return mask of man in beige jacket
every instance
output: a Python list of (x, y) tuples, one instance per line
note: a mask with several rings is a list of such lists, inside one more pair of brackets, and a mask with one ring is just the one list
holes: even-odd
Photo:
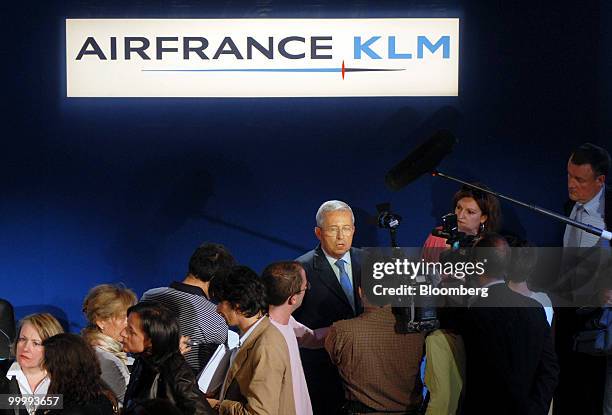
[(212, 406), (218, 410), (220, 414), (239, 415), (245, 414), (286, 415), (294, 415), (295, 411), (289, 354), (285, 339), (279, 330), (271, 324), (266, 312), (268, 308), (264, 286), (255, 272), (245, 266), (236, 266), (227, 277), (213, 280), (211, 288), (212, 296), (218, 301), (217, 312), (223, 316), (229, 326), (237, 326), (240, 331), (239, 347), (233, 350), (229, 369), (220, 394), (220, 401), (209, 400)]

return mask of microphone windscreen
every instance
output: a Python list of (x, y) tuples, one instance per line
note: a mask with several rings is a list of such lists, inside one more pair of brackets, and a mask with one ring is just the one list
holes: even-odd
[(439, 164), (447, 155), (451, 153), (456, 140), (453, 134), (447, 130), (439, 130), (426, 141), (414, 150), (405, 158), (390, 170), (385, 177), (385, 184), (392, 190), (399, 190), (424, 174), (433, 172)]

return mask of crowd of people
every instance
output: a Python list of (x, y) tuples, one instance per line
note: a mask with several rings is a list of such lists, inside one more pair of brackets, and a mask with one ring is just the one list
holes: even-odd
[[(204, 243), (192, 254), (185, 279), (146, 291), (141, 297), (122, 285), (104, 284), (93, 287), (82, 301), (87, 325), (79, 335), (67, 333), (52, 315), (43, 313), (26, 316), (12, 330), (5, 317), (11, 315), (6, 301), (2, 302), (3, 333), (12, 340), (10, 358), (0, 361), (0, 396), (61, 396), (62, 408), (32, 399), (20, 408), (0, 407), (0, 414), (245, 414), (310, 415), (379, 413), (414, 414), (549, 414), (612, 414), (612, 358), (582, 354), (571, 347), (572, 334), (584, 325), (570, 306), (554, 311), (550, 298), (531, 280), (536, 260), (531, 245), (518, 237), (500, 235), (501, 211), (499, 200), (487, 193), (464, 187), (451, 200), (459, 233), (468, 236), (473, 249), (473, 261), (487, 261), (487, 268), (473, 283), (488, 290), (487, 297), (467, 298), (463, 304), (449, 298), (447, 306), (438, 310), (439, 328), (425, 332), (398, 330), (398, 319), (391, 305), (374, 305), (367, 297), (361, 275), (362, 251), (352, 246), (356, 223), (350, 205), (336, 200), (324, 202), (317, 212), (314, 233), (320, 243), (316, 248), (293, 261), (273, 262), (259, 275), (247, 266), (238, 264), (228, 249), (217, 243)], [(604, 149), (585, 143), (572, 154), (568, 163), (569, 217), (603, 228), (612, 224), (612, 192), (604, 186), (610, 167), (610, 156)], [(429, 236), (424, 244), (423, 258), (436, 262), (454, 249), (443, 236)], [(563, 246), (603, 246), (606, 242), (567, 227)], [(199, 378), (212, 367), (223, 376), (217, 389), (200, 388)], [(602, 307), (610, 306), (612, 287), (609, 279), (598, 286)], [(442, 286), (458, 282), (451, 276), (441, 275), (435, 284)], [(231, 347), (229, 339), (236, 332), (239, 345)]]

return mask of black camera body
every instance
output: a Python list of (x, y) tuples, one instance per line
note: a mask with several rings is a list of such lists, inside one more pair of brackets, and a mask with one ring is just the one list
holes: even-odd
[(460, 232), (458, 228), (457, 215), (452, 212), (442, 216), (442, 229), (436, 228), (432, 231), (432, 235), (444, 238), (446, 239), (446, 243), (450, 246), (452, 250), (457, 250), (461, 248), (472, 247), (477, 237), (473, 235), (468, 235), (463, 232)]
[[(431, 331), (439, 327), (439, 322), (437, 318), (437, 311), (434, 299), (415, 296), (411, 296), (409, 304), (402, 305), (401, 307), (391, 307), (396, 320), (395, 327), (395, 332), (399, 334), (405, 334)], [(392, 249), (399, 249), (396, 238), (397, 232), (403, 218), (391, 210), (391, 206), (389, 202), (377, 204), (378, 215), (377, 219), (379, 227), (389, 231), (391, 242)], [(416, 285), (427, 283), (426, 276), (420, 280), (418, 279), (413, 280), (413, 284)]]
[[(415, 295), (409, 298), (409, 304), (405, 304), (403, 307), (393, 307), (392, 309), (396, 320), (394, 328), (396, 333), (400, 334), (421, 333), (427, 333), (439, 328), (440, 324), (437, 314), (437, 298), (433, 296)], [(431, 285), (431, 279), (426, 276), (418, 276), (413, 280), (413, 284), (417, 289), (417, 293), (419, 285)]]
[(402, 218), (401, 216), (391, 212), (387, 211), (383, 211), (379, 213), (378, 220), (378, 227), (385, 229), (390, 229), (390, 230), (398, 228), (401, 224)]

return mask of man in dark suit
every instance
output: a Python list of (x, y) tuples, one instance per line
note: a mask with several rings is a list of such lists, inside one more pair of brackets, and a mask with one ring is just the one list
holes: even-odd
[[(589, 316), (578, 314), (576, 307), (555, 307), (554, 327), (555, 335), (555, 345), (561, 369), (558, 388), (555, 395), (554, 414), (561, 415), (578, 413), (612, 415), (612, 375), (608, 375), (608, 393), (604, 389), (606, 374), (606, 357), (589, 355), (573, 351), (574, 334), (584, 329)], [(569, 200), (565, 203), (565, 213), (568, 217), (596, 227), (610, 230), (612, 226), (612, 189), (606, 186), (606, 180), (611, 167), (610, 155), (604, 148), (585, 142), (573, 152), (568, 161), (567, 170)], [(612, 290), (611, 281), (599, 280), (591, 281), (597, 273), (591, 271), (586, 262), (581, 262), (579, 266), (567, 266), (574, 263), (565, 257), (571, 257), (574, 252), (566, 252), (564, 256), (564, 266), (559, 283), (561, 299), (567, 300), (576, 305), (583, 303), (586, 295), (586, 302), (606, 298)], [(567, 248), (585, 248), (578, 255), (598, 259), (597, 247), (612, 246), (612, 243), (567, 224), (562, 245)], [(608, 372), (612, 374), (612, 359), (608, 358)], [(594, 249), (587, 256), (584, 251), (589, 248)], [(558, 299), (555, 305), (561, 304)]]
[[(302, 305), (294, 314), (296, 320), (312, 329), (316, 329), (330, 326), (338, 320), (350, 319), (362, 313), (362, 307), (357, 290), (360, 280), (360, 251), (352, 247), (352, 241), (355, 230), (353, 213), (348, 204), (335, 200), (323, 202), (316, 215), (315, 235), (320, 242), (319, 246), (296, 259), (304, 266), (311, 288), (304, 298)], [(343, 392), (341, 380), (336, 369), (325, 350), (311, 350), (301, 349), (301, 355), (314, 413), (322, 415), (335, 413), (343, 403)]]
[(548, 412), (557, 381), (558, 367), (544, 310), (538, 302), (513, 291), (504, 282), (510, 259), (510, 250), (504, 238), (496, 234), (485, 234), (476, 245), (473, 262), (485, 262), (485, 273), (477, 278), (480, 287), (488, 289), (487, 294), (472, 299), (461, 326), (466, 352), (466, 391), (463, 414), (506, 414), (510, 415), (537, 414), (544, 415)]

